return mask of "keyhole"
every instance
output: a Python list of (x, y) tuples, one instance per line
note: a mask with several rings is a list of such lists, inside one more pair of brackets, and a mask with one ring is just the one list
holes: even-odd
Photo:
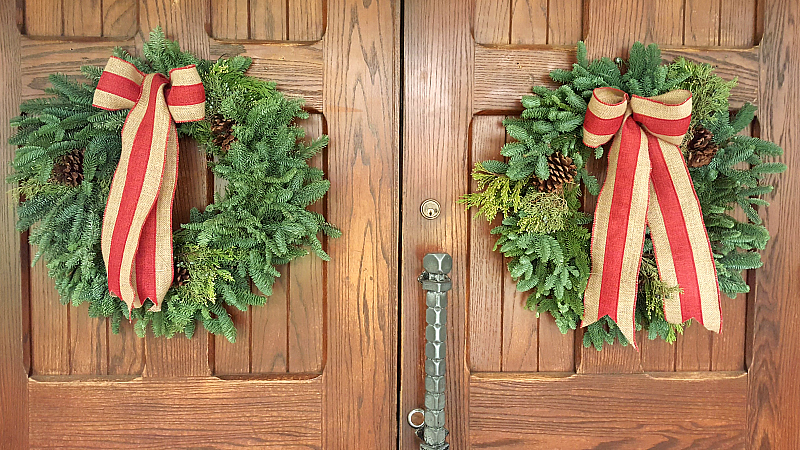
[(434, 219), (438, 217), (440, 213), (440, 205), (436, 200), (432, 199), (427, 199), (421, 204), (420, 211), (423, 217), (430, 220)]

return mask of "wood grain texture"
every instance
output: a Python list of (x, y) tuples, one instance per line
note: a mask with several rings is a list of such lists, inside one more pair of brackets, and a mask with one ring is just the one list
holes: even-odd
[(252, 350), (251, 323), (251, 308), (246, 311), (242, 311), (234, 307), (228, 307), (227, 309), (235, 326), (237, 331), (236, 342), (232, 343), (222, 336), (212, 336), (213, 342), (213, 364), (209, 363), (212, 368), (212, 372), (216, 375), (246, 374), (250, 372), (251, 365), (250, 360)]
[[(503, 305), (506, 301), (503, 297), (503, 288), (506, 270), (502, 255), (492, 250), (496, 237), (489, 234), (491, 229), (500, 223), (499, 217), (491, 224), (481, 217), (475, 217), (469, 223), (470, 248), (469, 279), (469, 327), (468, 336), (469, 366), (472, 371), (501, 371), (503, 338)], [(471, 159), (473, 163), (497, 158), (506, 138), (505, 129), (502, 124), (503, 116), (475, 116), (472, 122)], [(476, 181), (470, 181), (471, 192), (475, 192), (477, 188)]]
[(673, 372), (676, 368), (676, 351), (677, 345), (674, 343), (668, 343), (659, 338), (651, 341), (644, 332), (638, 332), (636, 336), (638, 342), (641, 348), (640, 353), (641, 366), (644, 372)]
[(113, 334), (109, 328), (108, 337), (108, 375), (131, 375), (138, 376), (142, 374), (144, 370), (145, 361), (144, 356), (144, 339), (140, 338), (135, 334), (132, 323), (123, 321), (120, 326), (119, 334)]
[(482, 44), (510, 44), (511, 13), (511, 3), (516, 0), (475, 0), (475, 6), (473, 33), (475, 42)]
[(773, 235), (764, 252), (765, 266), (756, 273), (752, 360), (748, 363), (750, 378), (748, 401), (748, 444), (750, 448), (800, 448), (800, 382), (800, 360), (797, 356), (800, 333), (796, 320), (800, 315), (800, 306), (796, 299), (800, 284), (798, 273), (800, 266), (800, 242), (793, 233), (797, 226), (797, 212), (800, 207), (798, 188), (800, 184), (800, 159), (797, 152), (800, 147), (800, 131), (796, 124), (800, 109), (800, 32), (796, 25), (800, 12), (800, 4), (794, 0), (764, 2), (764, 35), (761, 44), (761, 78), (763, 85), (761, 92), (760, 133), (762, 138), (775, 142), (784, 148), (785, 153), (781, 160), (789, 166), (787, 172), (768, 181), (776, 183), (775, 194), (769, 198), (772, 204), (765, 212), (765, 223)]
[[(55, 288), (54, 281), (48, 275), (44, 260), (40, 260), (35, 266), (31, 268), (30, 289), (31, 350), (31, 374), (46, 375), (69, 374), (70, 354), (69, 331), (69, 306), (60, 304), (60, 297)], [(31, 253), (35, 254), (37, 248), (33, 247)]]
[(138, 5), (137, 0), (102, 0), (102, 11), (103, 15), (102, 22), (102, 35), (106, 37), (131, 38), (139, 28), (138, 19)]
[(150, 31), (159, 26), (163, 29), (168, 38), (179, 41), (182, 50), (189, 51), (202, 58), (207, 58), (211, 56), (209, 49), (210, 41), (206, 27), (210, 20), (209, 16), (208, 0), (139, 0), (139, 34), (145, 37), (149, 35)]
[(88, 310), (89, 303), (85, 303), (78, 307), (71, 307), (69, 311), (70, 316), (69, 339), (70, 369), (69, 373), (73, 375), (104, 375), (108, 373), (108, 363), (109, 362), (107, 319), (93, 318), (89, 317)]
[(686, 0), (685, 9), (686, 7), (684, 22), (684, 44), (695, 46), (714, 46), (719, 44), (720, 28), (721, 4), (720, 2), (705, 0)]
[(541, 372), (575, 372), (575, 331), (571, 331), (566, 334), (561, 333), (552, 315), (545, 314), (539, 316), (538, 325), (538, 370)]
[[(325, 302), (326, 274), (326, 263), (315, 255), (311, 254), (291, 262), (287, 282), (289, 286), (288, 305), (289, 310), (287, 331), (288, 335), (288, 371), (294, 373), (321, 373), (323, 364), (324, 326), (323, 322)], [(314, 114), (307, 119), (298, 121), (298, 125), (304, 129), (306, 134), (304, 140), (308, 143), (322, 135), (324, 123), (322, 115)], [(310, 164), (315, 167), (322, 168), (326, 167), (327, 152), (323, 151), (312, 158)], [(308, 207), (311, 211), (325, 215), (327, 197)], [(327, 239), (323, 239), (323, 247), (327, 246)]]
[[(476, 46), (475, 53), (474, 93), (473, 112), (477, 114), (518, 113), (523, 109), (520, 102), (522, 96), (530, 92), (534, 84), (555, 87), (548, 75), (552, 69), (568, 67), (575, 62), (575, 47)], [(662, 51), (662, 56), (669, 61), (681, 56), (694, 60), (708, 62), (717, 66), (717, 73), (724, 78), (738, 77), (739, 82), (732, 92), (731, 103), (734, 108), (746, 102), (756, 103), (758, 93), (758, 49), (739, 50), (735, 49), (665, 48)]]
[(324, 0), (288, 0), (287, 10), (288, 8), (288, 39), (292, 41), (316, 41), (322, 38), (325, 30), (324, 4)]
[(63, 2), (63, 35), (73, 37), (79, 36), (86, 37), (98, 37), (102, 35), (102, 17), (101, 0), (72, 0)]
[(510, 37), (510, 44), (546, 44), (548, 36), (548, 0), (512, 0), (512, 11)]
[[(470, 156), (469, 129), (471, 118), (474, 42), (470, 30), (473, 20), (470, 2), (432, 2), (424, 0), (404, 1), (405, 23), (404, 38), (403, 177), (403, 227), (402, 306), (403, 330), (401, 350), (403, 370), (401, 411), (406, 412), (423, 404), (422, 370), (418, 367), (425, 361), (422, 350), (424, 295), (416, 278), (422, 270), (422, 258), (428, 252), (448, 252), (455, 261), (450, 276), (453, 282), (452, 291), (448, 294), (446, 392), (446, 420), (451, 448), (467, 448), (467, 422), (465, 418), (468, 397), (467, 366), (465, 357), (468, 259), (468, 227), (470, 214), (455, 202), (469, 187), (468, 171), (464, 167)], [(425, 198), (436, 198), (443, 208), (436, 220), (427, 220), (417, 211)], [(401, 449), (419, 447), (418, 439), (410, 427), (401, 427)]]
[(286, 40), (288, 35), (287, 14), (287, 4), (286, 0), (250, 0), (250, 38), (261, 40)]
[(63, 2), (60, 0), (25, 0), (25, 30), (27, 35), (32, 36), (61, 36), (63, 32)]
[[(288, 368), (288, 279), (292, 267), (284, 267), (278, 269), (281, 274), (273, 286), (273, 293), (266, 301), (264, 306), (251, 309), (250, 372), (255, 373), (285, 373)], [(258, 290), (253, 285), (253, 292), (262, 295)]]
[[(470, 376), (470, 448), (498, 448), (511, 449), (556, 448), (561, 449), (584, 448), (633, 449), (650, 448), (743, 449), (745, 438), (747, 377), (743, 374), (722, 374), (713, 378), (656, 378), (645, 375), (575, 375), (568, 377), (546, 377), (531, 375), (476, 375)], [(654, 405), (654, 396), (666, 404), (662, 407)]]
[(758, 16), (758, 4), (765, 2), (756, 0), (725, 0), (720, 9), (720, 22), (719, 45), (727, 47), (742, 48), (750, 47), (757, 44), (756, 35), (756, 25), (764, 22)]
[(551, 1), (548, 6), (548, 43), (551, 45), (573, 45), (583, 38), (584, 0), (562, 0), (558, 1)]
[[(20, 236), (15, 227), (17, 216), (16, 205), (6, 197), (4, 207), (0, 208), (0, 275), (0, 307), (4, 311), (0, 316), (0, 391), (0, 434), (3, 438), (0, 447), (4, 449), (23, 449), (29, 447), (27, 434), (28, 420), (26, 412), (28, 407), (27, 382), (27, 372), (31, 362), (25, 356), (28, 343), (24, 336), (23, 318), (27, 318), (27, 312), (23, 312), (23, 299), (27, 298), (29, 282), (27, 270), (23, 272), (22, 267), (28, 265), (27, 242), (21, 242)], [(6, 144), (15, 131), (6, 125), (10, 119), (18, 115), (21, 98), (20, 37), (15, 21), (17, 11), (14, 2), (1, 2), (0, 7), (0, 84), (7, 90), (0, 101), (0, 151), (0, 176), (4, 181), (12, 169), (9, 163), (14, 156), (17, 147)], [(22, 245), (25, 249), (25, 258), (21, 259)]]
[(397, 337), (398, 303), (399, 157), (399, 44), (400, 4), (396, 1), (329, 0), (327, 4), (328, 19), (323, 48), (326, 83), (322, 100), (330, 137), (328, 175), (331, 181), (329, 218), (343, 231), (342, 237), (328, 242), (332, 261), (328, 264), (327, 357), (324, 379), (324, 448), (395, 448), (397, 435)]
[[(226, 449), (246, 447), (293, 449), (321, 449), (322, 379), (282, 381), (224, 380), (213, 378), (178, 378), (156, 382), (137, 380), (126, 382), (101, 381), (57, 382), (29, 381), (30, 411), (30, 443), (32, 448), (85, 449), (131, 448), (207, 448)], [(132, 424), (132, 420), (146, 420), (146, 429)]]
[(80, 65), (88, 65), (105, 66), (115, 46), (120, 46), (129, 50), (133, 47), (131, 41), (115, 40), (81, 42), (79, 46), (72, 42), (65, 41), (30, 39), (23, 37), (21, 41), (21, 93), (22, 101), (43, 96), (42, 90), (49, 86), (48, 75), (54, 73), (62, 73), (70, 75), (80, 75)]
[(323, 55), (321, 43), (309, 44), (273, 44), (269, 45), (251, 44), (232, 44), (211, 40), (211, 58), (228, 57), (240, 54), (244, 54), (253, 59), (253, 63), (247, 74), (260, 78), (275, 81), (278, 89), (289, 96), (303, 97), (305, 101), (305, 107), (311, 111), (318, 112), (322, 110), (323, 74)]
[(684, 16), (684, 5), (683, 1), (663, 0), (628, 0), (624, 1), (606, 0), (588, 0), (584, 25), (584, 35), (591, 59), (606, 56), (613, 57), (617, 56), (626, 57), (632, 44), (637, 41), (647, 44), (655, 42), (662, 46), (677, 46), (683, 44)]
[(529, 295), (527, 292), (521, 293), (516, 290), (516, 285), (507, 270), (503, 266), (503, 304), (502, 355), (502, 371), (519, 372), (533, 372), (539, 370), (539, 321), (535, 312), (525, 309), (526, 302)]
[(210, 0), (212, 36), (216, 38), (225, 39), (247, 39), (250, 37), (249, 28), (249, 17), (250, 9), (248, 0)]

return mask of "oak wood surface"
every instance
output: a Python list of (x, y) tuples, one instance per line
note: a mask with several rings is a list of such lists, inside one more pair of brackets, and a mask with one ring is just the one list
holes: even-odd
[[(741, 373), (721, 373), (712, 377), (653, 377), (646, 375), (598, 375), (540, 376), (524, 374), (473, 374), (470, 378), (470, 440), (473, 448), (531, 449), (536, 448), (571, 449), (576, 448), (646, 448), (739, 449), (744, 446), (745, 436), (747, 376)], [(661, 405), (647, 401), (655, 392), (669, 403)]]
[(772, 206), (766, 209), (765, 222), (771, 232), (772, 237), (764, 253), (765, 269), (756, 272), (752, 345), (753, 349), (749, 366), (750, 380), (748, 394), (748, 447), (753, 448), (787, 449), (800, 447), (800, 359), (798, 359), (800, 336), (796, 323), (800, 314), (797, 293), (800, 288), (800, 242), (793, 233), (797, 226), (797, 212), (800, 207), (798, 196), (800, 165), (798, 150), (800, 146), (800, 131), (797, 126), (800, 85), (800, 32), (795, 24), (800, 12), (800, 5), (794, 1), (763, 2), (764, 20), (761, 60), (761, 136), (782, 146), (786, 152), (781, 159), (788, 167), (787, 172), (773, 179), (777, 186), (775, 195), (771, 198)]
[[(421, 259), (428, 252), (447, 252), (453, 257), (454, 265), (450, 276), (453, 281), (453, 289), (448, 295), (447, 327), (446, 402), (445, 414), (451, 448), (467, 448), (468, 424), (466, 420), (468, 395), (466, 348), (466, 279), (470, 269), (468, 265), (468, 215), (456, 201), (469, 187), (468, 172), (464, 166), (470, 158), (469, 129), (471, 118), (473, 54), (474, 42), (470, 28), (473, 24), (472, 7), (468, 2), (431, 2), (424, 0), (404, 1), (404, 21), (403, 166), (402, 281), (402, 318), (403, 326), (401, 350), (402, 380), (401, 413), (405, 414), (412, 409), (423, 405), (423, 363), (424, 295), (416, 278), (422, 271)], [(426, 220), (419, 212), (419, 206), (426, 198), (435, 198), (441, 205), (441, 214), (436, 220)], [(419, 447), (419, 441), (409, 426), (401, 427), (400, 447), (404, 449)]]
[(287, 39), (288, 30), (287, 17), (287, 2), (284, 0), (250, 0), (250, 38), (262, 40), (283, 40)]
[(331, 181), (329, 219), (343, 230), (342, 237), (328, 241), (332, 260), (327, 267), (327, 345), (324, 379), (323, 447), (333, 449), (366, 448), (396, 448), (397, 423), (398, 256), (400, 147), (399, 143), (400, 53), (400, 3), (395, 1), (328, 0), (327, 5), (327, 27), (323, 44), (325, 75), (323, 105), (330, 142), (328, 149), (328, 176)]
[[(475, 371), (500, 371), (502, 366), (503, 348), (503, 306), (505, 302), (503, 296), (506, 270), (502, 255), (492, 250), (496, 239), (490, 233), (491, 229), (499, 224), (500, 218), (489, 224), (483, 217), (476, 217), (469, 222), (470, 248), (468, 310), (469, 321), (468, 346), (469, 369)], [(471, 125), (471, 164), (493, 158), (505, 142), (506, 133), (502, 123), (503, 116), (475, 116)], [(471, 192), (477, 191), (477, 183), (471, 180), (470, 187)]]
[(132, 38), (138, 29), (138, 5), (137, 0), (102, 0), (102, 35), (105, 37), (128, 38)]
[[(0, 316), (0, 382), (0, 434), (3, 438), (0, 448), (23, 449), (28, 446), (28, 434), (20, 431), (28, 429), (28, 410), (27, 376), (30, 365), (30, 355), (26, 356), (27, 339), (24, 332), (23, 318), (28, 319), (27, 314), (22, 311), (27, 289), (29, 283), (27, 272), (23, 272), (21, 257), (24, 253), (26, 267), (28, 259), (26, 240), (21, 243), (20, 235), (16, 230), (16, 205), (6, 197), (0, 211), (0, 306), (3, 312)], [(0, 7), (0, 83), (6, 90), (0, 101), (0, 176), (4, 181), (11, 168), (7, 162), (13, 158), (16, 148), (6, 143), (14, 131), (4, 124), (19, 114), (21, 81), (19, 33), (16, 23), (17, 11), (14, 2), (1, 2)]]
[(222, 449), (248, 447), (267, 448), (322, 449), (322, 379), (276, 381), (238, 380), (220, 380), (215, 378), (193, 377), (156, 380), (47, 382), (31, 380), (29, 384), (30, 410), (30, 444), (32, 448), (85, 449), (132, 448), (211, 448)]

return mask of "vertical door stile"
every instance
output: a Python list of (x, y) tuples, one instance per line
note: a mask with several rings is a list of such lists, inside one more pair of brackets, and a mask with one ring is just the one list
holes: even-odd
[[(28, 448), (28, 433), (23, 431), (28, 429), (28, 406), (27, 375), (23, 346), (27, 340), (23, 338), (22, 290), (27, 289), (27, 285), (19, 286), (22, 279), (22, 265), (28, 261), (20, 261), (20, 245), (27, 246), (27, 242), (21, 243), (20, 235), (15, 228), (17, 218), (15, 205), (7, 198), (5, 207), (0, 210), (0, 280), (1, 304), (4, 312), (0, 315), (0, 389), (0, 434), (10, 448)], [(15, 18), (18, 12), (16, 2), (1, 2), (0, 10), (0, 84), (6, 88), (0, 104), (0, 158), (0, 177), (4, 181), (11, 168), (7, 161), (12, 161), (16, 148), (7, 144), (14, 131), (8, 126), (9, 120), (18, 115), (21, 93), (20, 35)]]
[(328, 241), (333, 260), (328, 264), (327, 332), (327, 359), (325, 363), (323, 415), (324, 448), (394, 448), (397, 431), (397, 295), (399, 208), (399, 48), (399, 25), (400, 1), (328, 0), (327, 5), (327, 27), (323, 41), (324, 79), (323, 106), (330, 143), (328, 150), (328, 177), (331, 181), (329, 219), (343, 231), (342, 237)]
[[(404, 14), (403, 171), (402, 282), (402, 386), (401, 411), (405, 414), (424, 400), (420, 365), (424, 359), (421, 330), (424, 323), (424, 300), (414, 274), (420, 273), (422, 257), (427, 253), (446, 252), (452, 255), (454, 264), (451, 274), (454, 288), (450, 296), (448, 321), (447, 378), (447, 421), (449, 425), (451, 449), (468, 448), (467, 396), (469, 379), (466, 357), (466, 278), (469, 271), (467, 216), (460, 205), (456, 204), (457, 197), (467, 191), (469, 184), (465, 162), (470, 160), (469, 129), (472, 116), (472, 86), (474, 39), (471, 31), (473, 7), (472, 2), (432, 2), (415, 0), (404, 2)], [(443, 206), (440, 216), (433, 220), (426, 219), (417, 212), (422, 201), (433, 197)], [(406, 449), (419, 444), (411, 428), (406, 426), (401, 429), (400, 447)]]

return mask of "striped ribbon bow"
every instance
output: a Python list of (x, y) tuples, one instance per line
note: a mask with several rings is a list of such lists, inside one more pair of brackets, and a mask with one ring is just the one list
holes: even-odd
[(124, 301), (130, 309), (141, 306), (148, 297), (154, 304), (152, 310), (160, 310), (163, 299), (172, 283), (174, 275), (172, 239), (172, 205), (176, 184), (178, 164), (178, 144), (176, 123), (203, 120), (205, 111), (205, 92), (199, 75), (194, 65), (171, 70), (168, 79), (162, 74), (144, 74), (126, 61), (113, 56), (107, 63), (94, 94), (93, 106), (108, 110), (130, 109), (122, 131), (122, 151), (120, 161), (114, 175), (104, 215), (101, 244), (107, 272), (110, 292)]
[(679, 324), (693, 317), (711, 331), (720, 332), (721, 315), (715, 266), (699, 203), (679, 147), (689, 127), (691, 116), (691, 92), (684, 90), (676, 90), (651, 98), (632, 96), (613, 88), (594, 89), (585, 117), (583, 143), (592, 148), (605, 144), (616, 135), (608, 155), (608, 171), (595, 211), (592, 239), (592, 269), (584, 298), (585, 313), (582, 326), (588, 325), (607, 315), (616, 322), (625, 336), (635, 347), (634, 320), (637, 284), (645, 232), (645, 224), (649, 226), (661, 279), (668, 284), (682, 288), (682, 294), (665, 300), (665, 314), (667, 322)]

